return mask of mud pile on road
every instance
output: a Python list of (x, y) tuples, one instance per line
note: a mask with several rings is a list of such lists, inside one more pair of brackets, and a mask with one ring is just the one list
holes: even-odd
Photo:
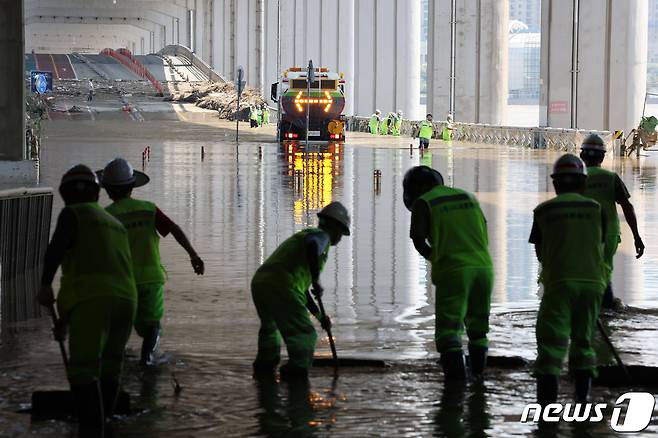
[[(180, 88), (173, 90), (171, 96), (166, 99), (171, 101), (180, 102), (193, 103), (199, 107), (218, 111), (220, 118), (234, 118), (237, 102), (237, 95), (235, 87), (233, 83), (228, 82), (226, 83), (215, 83), (191, 84), (184, 88)], [(248, 116), (250, 106), (264, 104), (265, 102), (259, 90), (253, 88), (247, 87), (243, 92), (240, 99), (240, 118), (243, 119)]]
[[(151, 83), (147, 81), (109, 81), (108, 80), (93, 80), (94, 96), (107, 96), (124, 95), (146, 97), (155, 96), (156, 92)], [(55, 80), (53, 84), (53, 96), (67, 97), (87, 96), (89, 89), (88, 81), (84, 80)]]

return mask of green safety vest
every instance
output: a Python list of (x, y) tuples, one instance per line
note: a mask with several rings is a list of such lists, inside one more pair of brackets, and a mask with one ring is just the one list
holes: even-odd
[(263, 113), (263, 122), (264, 124), (268, 124), (270, 120), (270, 114), (269, 110), (265, 110)]
[(598, 167), (588, 167), (588, 175), (585, 193), (585, 196), (593, 199), (598, 202), (606, 213), (607, 223), (607, 231), (606, 233), (608, 238), (619, 238), (620, 234), (620, 223), (616, 205), (615, 183), (617, 176), (615, 173)]
[(250, 120), (254, 120), (257, 121), (258, 119), (258, 112), (256, 109), (252, 107), (250, 110)]
[(75, 204), (67, 207), (75, 214), (77, 225), (77, 233), (74, 246), (67, 250), (61, 265), (62, 271), (60, 290), (57, 299), (57, 306), (61, 314), (67, 314), (78, 303), (101, 296), (114, 296), (137, 301), (137, 292), (134, 278), (128, 234), (121, 223), (109, 214), (98, 203), (94, 202)]
[(369, 125), (371, 133), (376, 134), (378, 133), (379, 125), (380, 122), (378, 116), (375, 114), (373, 114), (370, 119)]
[(402, 122), (402, 119), (398, 117), (398, 119), (397, 117), (394, 124), (393, 133), (395, 135), (400, 135), (401, 126)]
[(433, 123), (426, 120), (421, 122), (420, 126), (419, 137), (425, 139), (431, 139), (433, 134)]
[(486, 221), (475, 196), (463, 190), (444, 186), (438, 186), (418, 198), (418, 202), (425, 202), (430, 212), (429, 241), (431, 248), (432, 280), (436, 283), (441, 273), (467, 268), (491, 268), (493, 264), (488, 249), (488, 237)]
[(155, 283), (164, 283), (166, 279), (165, 271), (161, 264), (159, 245), (160, 238), (155, 225), (156, 211), (156, 205), (150, 202), (139, 200), (128, 197), (119, 200), (108, 206), (106, 210), (120, 221), (128, 231), (136, 284)]
[[(306, 252), (305, 239), (307, 235), (315, 233), (325, 232), (317, 228), (307, 228), (296, 233), (284, 241), (266, 260), (256, 272), (255, 277), (259, 277), (260, 281), (269, 283), (273, 289), (286, 289), (293, 290), (304, 303), (306, 302), (305, 294), (312, 284), (312, 278), (306, 257)], [(322, 270), (326, 262), (329, 249), (329, 244), (320, 259), (320, 270)]]
[(541, 240), (538, 246), (538, 251), (541, 258), (542, 270), (540, 278), (544, 286), (559, 281), (579, 281), (596, 282), (605, 285), (606, 273), (603, 256), (601, 213), (601, 206), (595, 201), (582, 195), (574, 193), (565, 193), (541, 204), (534, 210), (535, 226), (540, 230)]
[(388, 134), (389, 124), (389, 118), (387, 117), (383, 119), (380, 125), (380, 131), (379, 133), (383, 135), (387, 135)]

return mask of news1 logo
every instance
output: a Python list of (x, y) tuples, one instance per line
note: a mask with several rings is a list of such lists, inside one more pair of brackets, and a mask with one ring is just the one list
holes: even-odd
[[(616, 432), (640, 432), (647, 428), (650, 424), (655, 404), (655, 398), (651, 393), (643, 392), (629, 392), (618, 397), (613, 407), (610, 422), (611, 429)], [(566, 404), (556, 403), (548, 404), (543, 408), (538, 403), (527, 404), (524, 409), (520, 420), (522, 423), (543, 421), (548, 423), (561, 421), (568, 422), (600, 422), (604, 420), (604, 415), (609, 405), (605, 403)], [(531, 412), (533, 417), (529, 420)]]

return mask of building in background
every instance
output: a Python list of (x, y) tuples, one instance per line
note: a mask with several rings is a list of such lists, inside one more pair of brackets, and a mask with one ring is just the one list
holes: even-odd
[(528, 28), (530, 32), (539, 32), (541, 24), (540, 18), (541, 16), (541, 0), (509, 0), (509, 18), (510, 22), (515, 21), (523, 22)]
[(540, 48), (541, 34), (534, 32), (515, 32), (509, 34), (509, 76), (508, 80), (509, 88), (508, 104), (538, 104), (540, 87)]

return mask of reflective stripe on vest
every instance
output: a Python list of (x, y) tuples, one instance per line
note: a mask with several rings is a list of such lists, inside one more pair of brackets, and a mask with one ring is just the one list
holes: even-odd
[[(260, 268), (256, 272), (255, 276), (263, 276), (270, 283), (278, 289), (290, 289), (295, 291), (304, 302), (306, 302), (305, 292), (310, 288), (312, 281), (311, 273), (306, 257), (305, 239), (307, 235), (315, 233), (323, 233), (323, 231), (316, 228), (309, 228), (298, 232), (284, 241), (266, 260)], [(328, 245), (320, 260), (320, 271), (322, 271), (328, 256), (329, 247)]]
[(534, 211), (535, 223), (541, 234), (539, 249), (542, 262), (542, 269), (541, 278), (544, 285), (560, 281), (579, 281), (604, 282), (606, 270), (604, 266), (603, 253), (601, 215), (601, 207), (596, 201), (575, 193), (567, 193), (559, 195), (552, 199), (539, 205)]
[(485, 219), (478, 202), (473, 195), (462, 190), (443, 186), (437, 186), (419, 198), (419, 201), (426, 203), (430, 212), (430, 233), (429, 240), (431, 248), (432, 276), (433, 283), (437, 284), (440, 273), (466, 268), (492, 268), (492, 262), (488, 249), (488, 236)]
[(77, 225), (77, 233), (74, 246), (66, 252), (62, 265), (61, 287), (56, 301), (60, 312), (67, 313), (78, 303), (99, 296), (115, 296), (133, 300), (137, 300), (137, 293), (133, 275), (131, 256), (127, 232), (120, 222), (110, 215), (96, 203), (82, 203), (67, 207), (75, 214)]
[(123, 198), (107, 207), (107, 211), (118, 219), (127, 228), (131, 248), (136, 284), (155, 283), (164, 283), (166, 278), (165, 271), (161, 264), (159, 248), (159, 242), (160, 238), (155, 227), (156, 207), (154, 203), (130, 198)]
[(427, 139), (431, 139), (433, 134), (433, 124), (430, 122), (425, 120), (421, 122), (420, 127), (419, 137), (422, 138)]
[(611, 237), (616, 237), (620, 236), (620, 224), (616, 204), (615, 182), (617, 177), (615, 173), (598, 167), (589, 167), (585, 196), (589, 197), (598, 202), (606, 213), (607, 223), (607, 229), (606, 234)]

